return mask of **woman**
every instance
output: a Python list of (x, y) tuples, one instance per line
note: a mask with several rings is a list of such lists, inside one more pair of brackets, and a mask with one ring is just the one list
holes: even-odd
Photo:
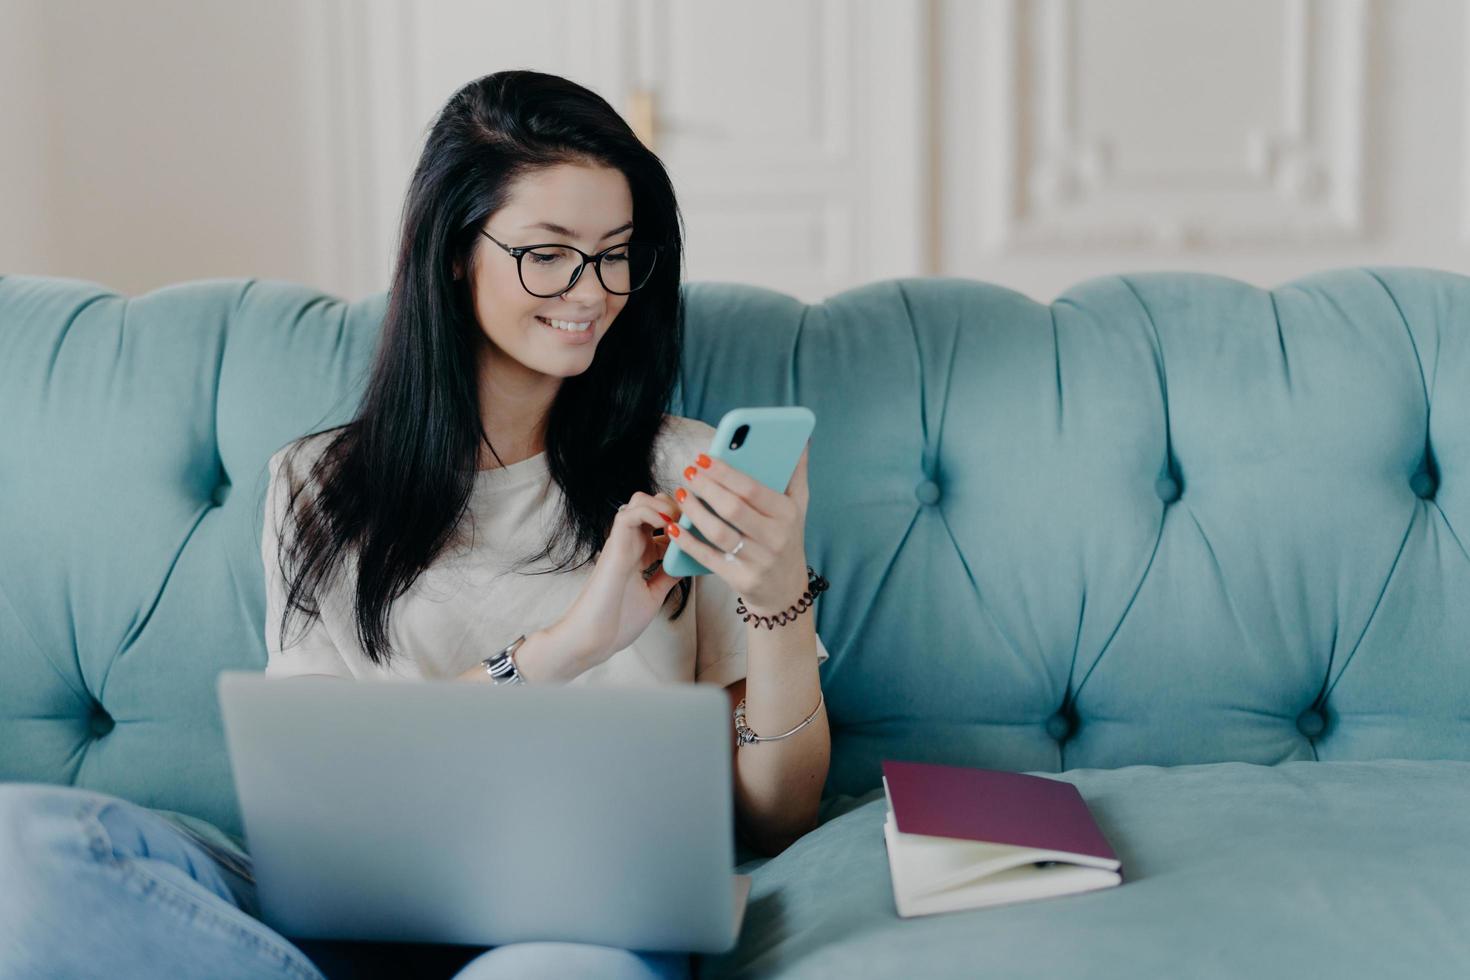
[[(773, 741), (735, 745), (736, 825), (752, 847), (772, 855), (814, 826), (831, 747), (816, 666), (827, 657), (802, 598), (823, 584), (810, 581), (803, 540), (808, 487), (805, 451), (784, 494), (704, 455), (712, 426), (666, 414), (681, 356), (681, 238), (673, 189), (661, 164), (601, 97), (560, 77), (510, 70), (473, 81), (450, 99), (434, 124), (413, 175), (380, 343), (362, 404), (351, 423), (298, 439), (270, 458), (262, 549), (267, 581), (268, 675), (397, 676), (537, 684), (720, 682), (736, 706), (750, 691), (746, 725)], [(379, 969), (472, 976), (687, 977), (690, 956), (572, 943), (518, 943), (484, 949), (290, 941), (260, 924), (247, 855), (190, 827), (115, 797), (64, 787), (0, 786), (0, 878), (35, 899), (0, 925), (0, 975), (88, 976), (104, 963), (110, 976), (315, 977), (369, 958)], [(679, 581), (657, 567), (684, 509), (712, 545), (683, 534), (680, 544), (714, 574)], [(286, 636), (293, 616), (305, 622), (299, 637)]]

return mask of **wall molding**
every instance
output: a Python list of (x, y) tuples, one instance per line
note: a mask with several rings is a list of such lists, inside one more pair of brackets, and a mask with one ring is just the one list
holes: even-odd
[[(388, 289), (397, 247), (401, 206), (407, 190), (406, 177), (431, 121), (417, 118), (417, 6), (397, 0), (319, 0), (302, 6), (305, 50), (317, 53), (309, 100), (312, 213), (309, 222), (320, 267), (315, 278), (346, 298), (358, 298)], [(420, 139), (407, 146), (404, 134), (417, 134)]]
[[(1077, 107), (1079, 26), (1077, 0), (992, 3), (982, 21), (981, 56), (992, 63), (985, 76), (992, 127), (981, 139), (996, 146), (999, 188), (984, 202), (982, 242), (991, 251), (1062, 247), (1193, 247), (1358, 241), (1364, 237), (1362, 160), (1367, 42), (1365, 0), (1287, 0), (1279, 5), (1285, 53), (1280, 121), (1263, 122), (1245, 133), (1239, 157), (1221, 160), (1145, 160), (1123, 171), (1116, 138), (1088, 130)], [(1220, 190), (1233, 194), (1230, 212), (1213, 211), (1199, 203)], [(1028, 109), (1037, 122), (1034, 131), (1021, 123)], [(1029, 53), (1021, 45), (1032, 36), (1036, 42)], [(1326, 105), (1313, 94), (1331, 93)], [(1197, 192), (1188, 201), (1179, 191)]]

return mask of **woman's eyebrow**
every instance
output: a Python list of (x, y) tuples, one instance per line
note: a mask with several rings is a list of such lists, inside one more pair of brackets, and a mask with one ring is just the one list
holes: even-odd
[[(538, 229), (543, 229), (572, 238), (580, 237), (577, 232), (571, 230), (550, 222), (540, 222), (525, 226), (523, 230)], [(633, 222), (631, 221), (606, 233), (599, 241), (609, 238), (633, 227)]]

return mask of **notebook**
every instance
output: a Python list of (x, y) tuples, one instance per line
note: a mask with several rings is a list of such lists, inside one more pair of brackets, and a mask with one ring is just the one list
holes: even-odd
[(1116, 886), (1122, 882), (1121, 865), (1078, 790), (1070, 783), (1041, 776), (961, 766), (887, 760), (881, 763), (888, 808), (884, 830), (897, 912), (902, 918), (1019, 902)]

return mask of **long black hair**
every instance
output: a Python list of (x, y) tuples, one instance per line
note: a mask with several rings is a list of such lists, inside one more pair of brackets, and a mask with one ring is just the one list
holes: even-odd
[[(549, 473), (564, 493), (564, 519), (542, 551), (521, 561), (525, 565), (564, 552), (557, 566), (535, 574), (563, 571), (593, 561), (609, 533), (618, 507), (636, 491), (657, 492), (653, 451), (672, 398), (682, 346), (682, 236), (676, 198), (665, 168), (605, 99), (566, 78), (515, 69), (487, 75), (465, 85), (446, 102), (429, 131), (403, 205), (400, 241), (381, 333), (365, 392), (353, 421), (336, 428), (312, 466), (308, 483), (291, 489), (286, 512), (296, 533), (282, 536), (279, 559), (288, 589), (280, 645), (292, 610), (317, 617), (319, 593), (339, 571), (350, 548), (356, 559), (355, 607), (358, 642), (374, 664), (386, 665), (393, 655), (388, 635), (389, 608), (450, 543), (468, 508), (482, 443), (499, 459), (484, 430), (474, 351), (483, 336), (473, 305), (469, 275), (455, 279), (455, 268), (469, 269), (479, 227), (506, 202), (511, 181), (529, 172), (563, 163), (606, 166), (621, 171), (631, 188), (636, 240), (663, 245), (649, 283), (630, 295), (585, 373), (563, 379), (546, 421), (545, 444)], [(288, 447), (281, 469), (293, 473), (292, 460), (310, 434)], [(691, 587), (687, 579), (679, 581), (676, 619), (686, 605)]]

